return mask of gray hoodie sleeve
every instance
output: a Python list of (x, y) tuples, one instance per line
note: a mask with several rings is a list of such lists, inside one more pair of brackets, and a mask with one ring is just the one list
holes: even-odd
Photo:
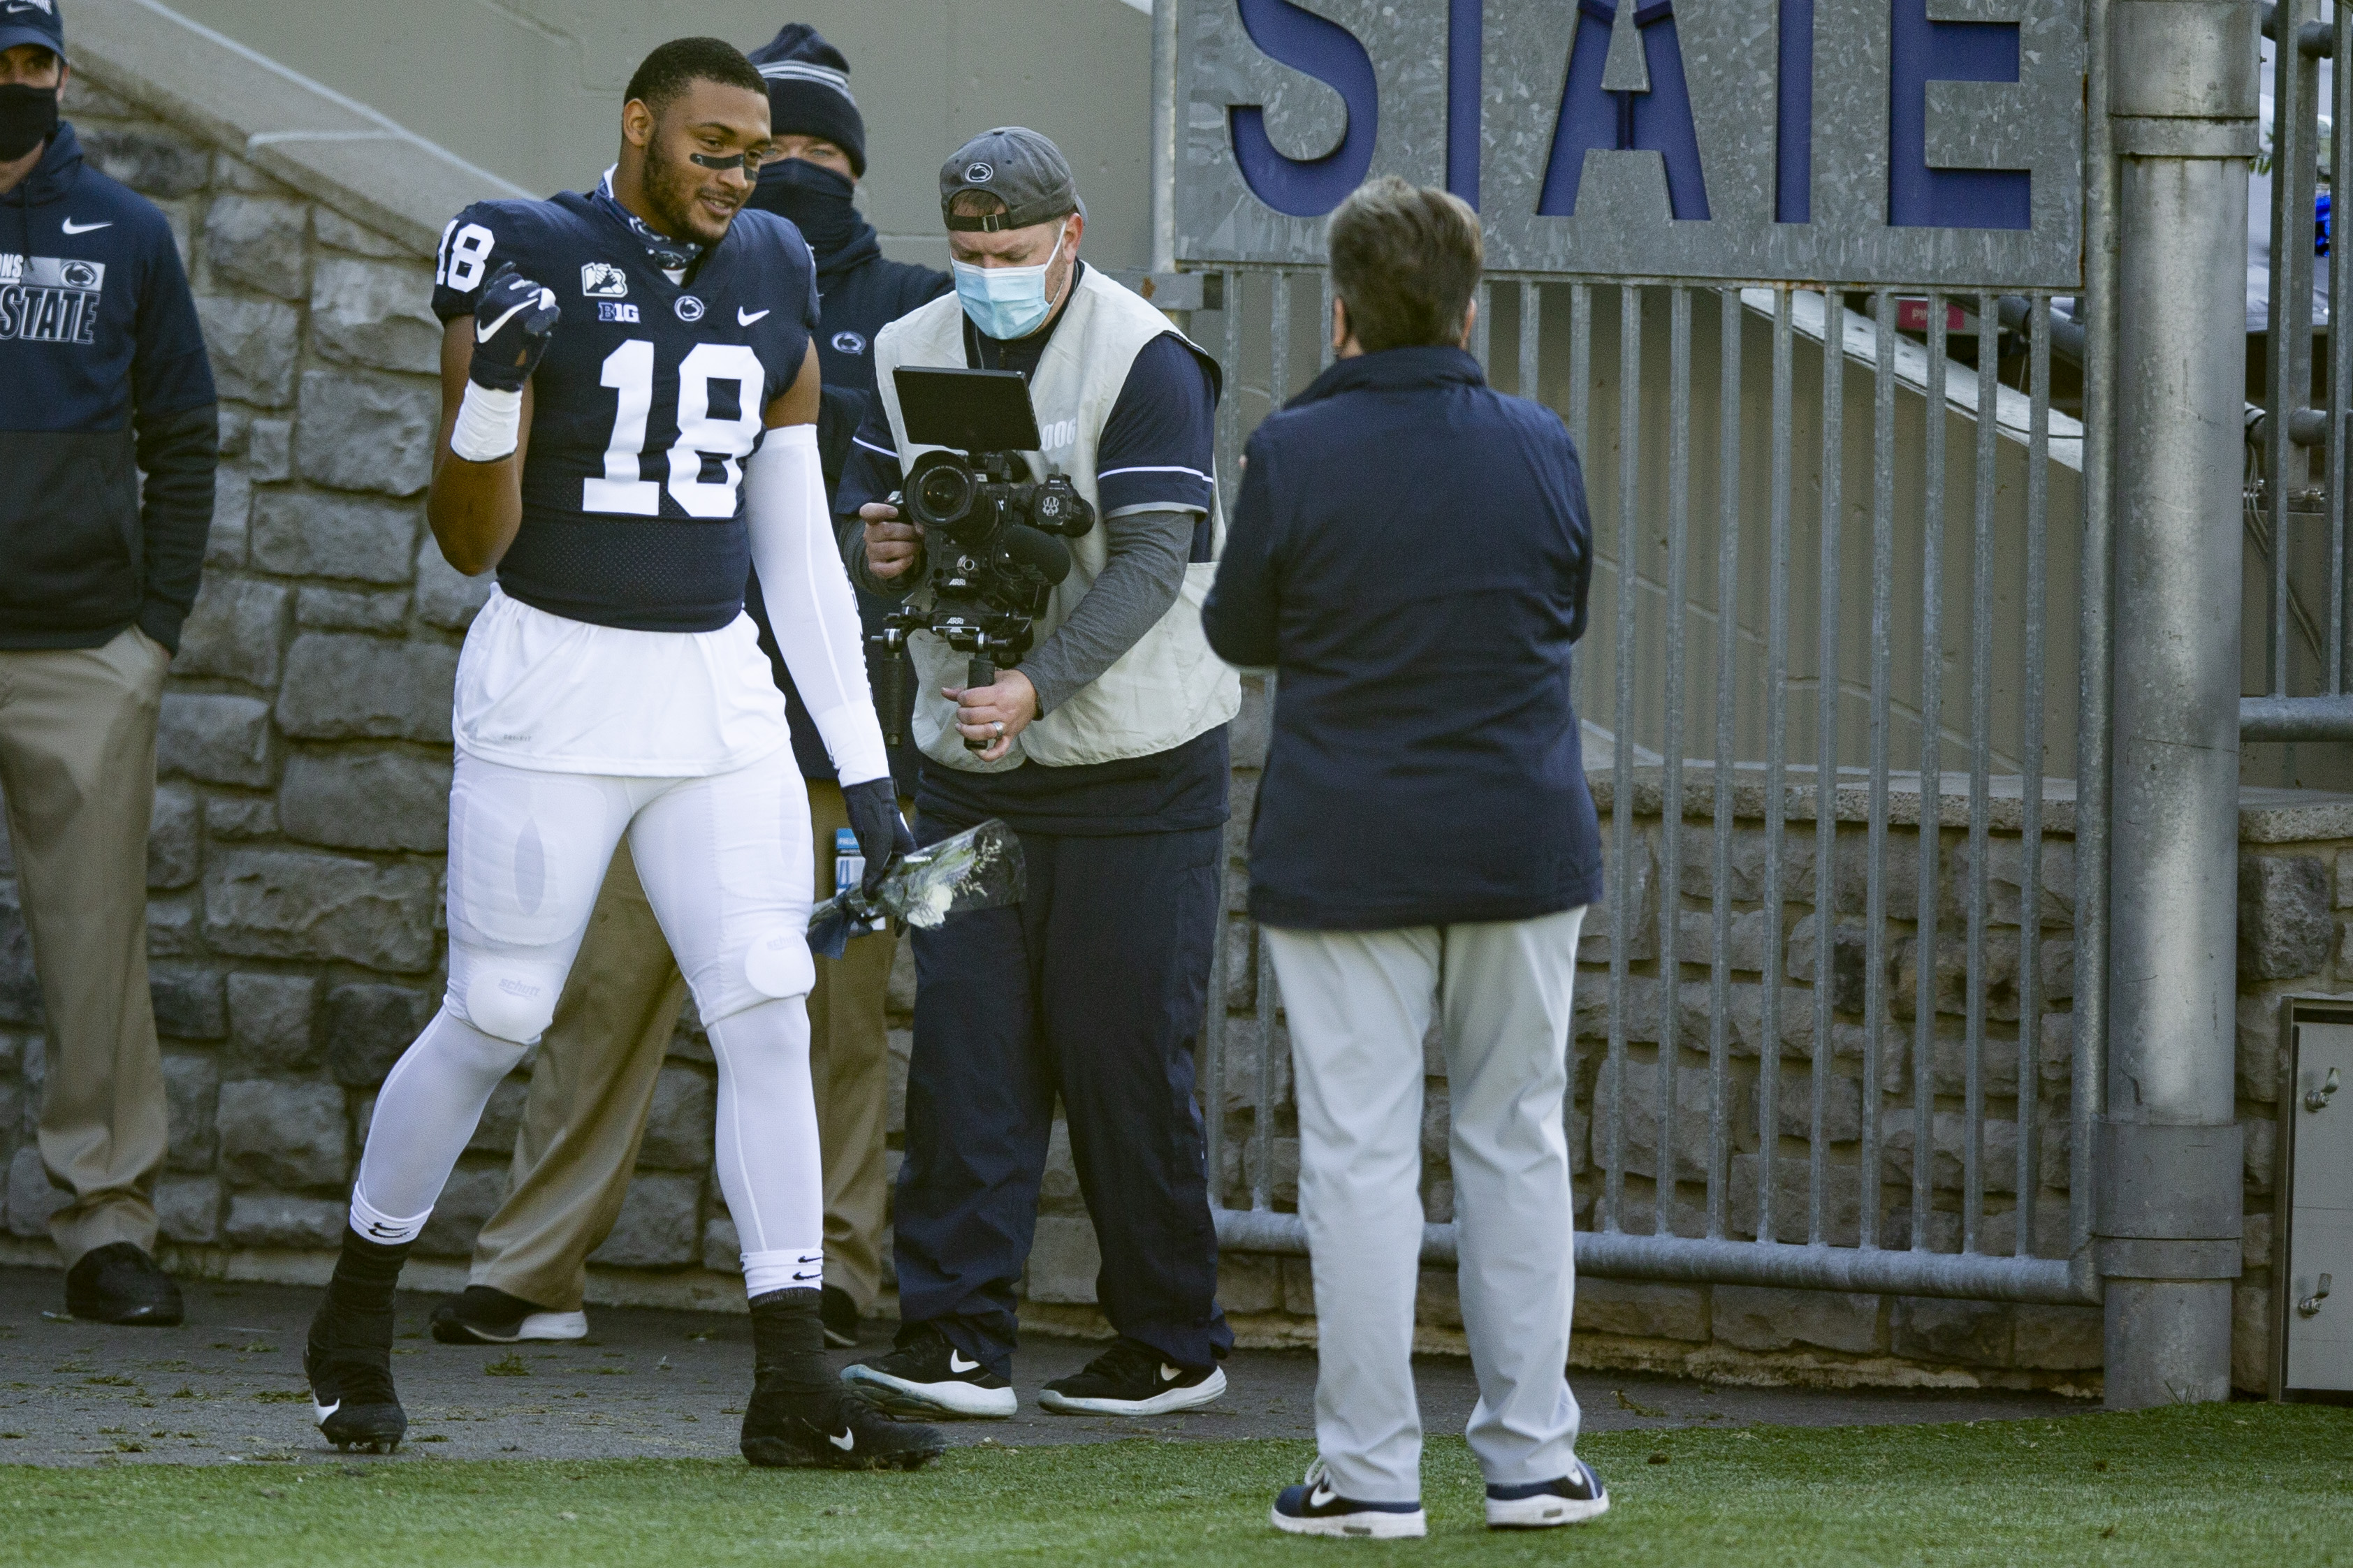
[(1041, 716), (1057, 709), (1087, 684), (1097, 679), (1142, 638), (1176, 602), (1184, 582), (1198, 514), (1189, 510), (1153, 509), (1128, 512), (1103, 520), (1108, 549), (1107, 563), (1065, 622), (1023, 659), (1019, 667), (1037, 691)]

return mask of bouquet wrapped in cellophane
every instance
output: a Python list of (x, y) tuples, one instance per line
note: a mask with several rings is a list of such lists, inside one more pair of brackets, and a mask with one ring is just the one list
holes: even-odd
[(921, 930), (934, 928), (955, 914), (1018, 903), (1025, 889), (1025, 868), (1019, 837), (1001, 822), (994, 819), (904, 856), (889, 872), (871, 897), (855, 885), (815, 908), (807, 937), (812, 952), (829, 958), (841, 958), (851, 936), (879, 915), (890, 915)]

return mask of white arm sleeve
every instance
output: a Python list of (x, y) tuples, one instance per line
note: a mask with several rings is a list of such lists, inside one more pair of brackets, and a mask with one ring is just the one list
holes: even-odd
[(798, 694), (822, 737), (844, 787), (890, 775), (889, 764), (869, 685), (857, 605), (830, 526), (814, 425), (771, 427), (745, 465), (744, 485), (752, 554), (774, 632)]

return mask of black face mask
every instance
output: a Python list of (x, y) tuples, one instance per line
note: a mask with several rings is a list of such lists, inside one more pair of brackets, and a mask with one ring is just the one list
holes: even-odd
[(857, 237), (863, 224), (853, 207), (854, 182), (839, 173), (797, 157), (779, 161), (762, 170), (757, 195), (758, 205), (792, 221), (821, 259), (839, 250)]
[(18, 83), (0, 85), (0, 162), (12, 162), (29, 153), (53, 135), (58, 121), (58, 101), (56, 89)]

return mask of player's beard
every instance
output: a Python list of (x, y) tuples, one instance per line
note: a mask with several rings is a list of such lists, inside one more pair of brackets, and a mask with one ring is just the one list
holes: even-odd
[(659, 141), (649, 148), (642, 181), (652, 226), (668, 237), (710, 247), (723, 239), (733, 219), (712, 225), (697, 199), (710, 174), (683, 158), (673, 161), (661, 152)]

